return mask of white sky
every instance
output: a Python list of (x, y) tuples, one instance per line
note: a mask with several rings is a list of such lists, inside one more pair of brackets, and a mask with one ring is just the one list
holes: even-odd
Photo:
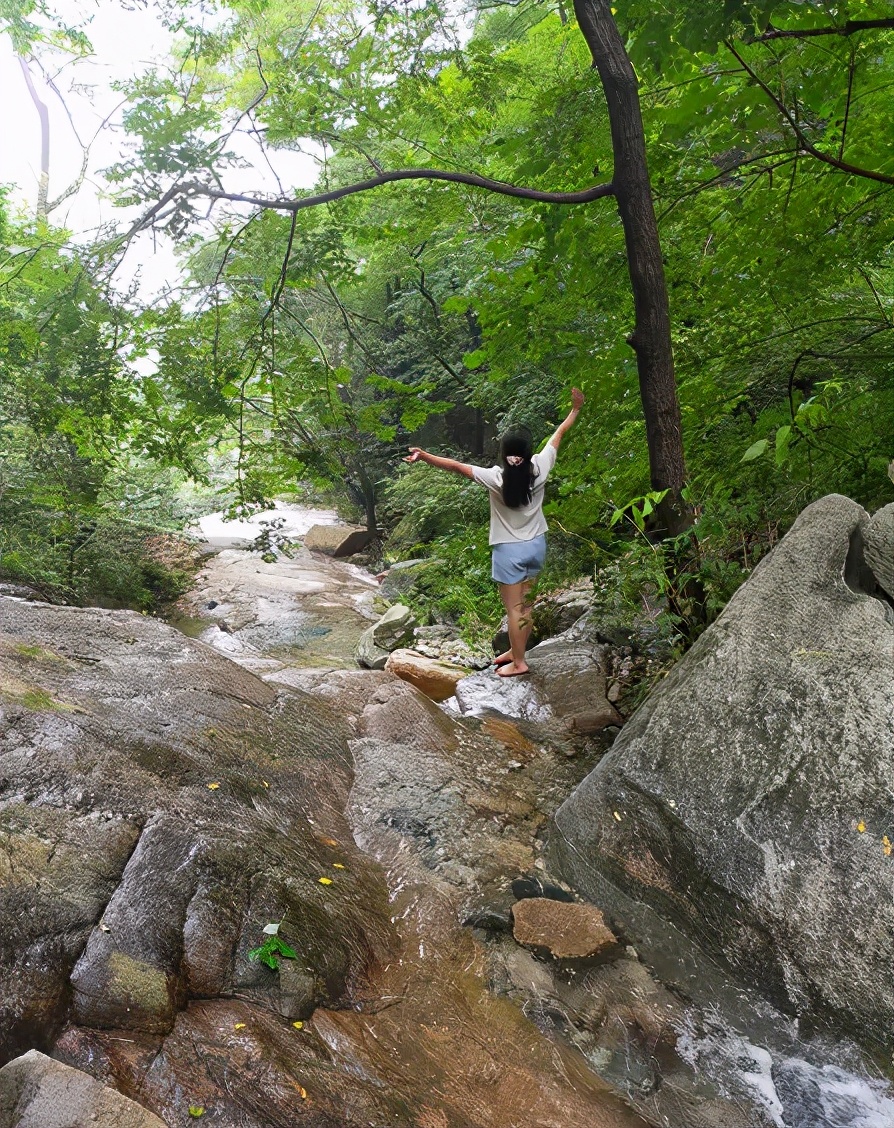
[[(122, 97), (111, 88), (113, 81), (132, 77), (168, 56), (172, 39), (151, 7), (126, 9), (115, 0), (59, 0), (53, 6), (67, 22), (82, 27), (93, 44), (94, 55), (88, 59), (69, 61), (61, 54), (41, 56), (64, 98), (73, 121), (69, 119), (58, 95), (46, 86), (36, 63), (30, 69), (40, 97), (48, 106), (50, 117), (50, 201), (59, 195), (79, 176), (83, 153), (74, 131), (91, 147), (88, 176), (80, 190), (51, 214), (51, 222), (84, 237), (103, 223), (127, 224), (138, 212), (114, 207), (106, 193), (100, 170), (118, 160), (124, 140), (117, 108)], [(36, 202), (40, 162), (40, 124), (8, 37), (0, 35), (0, 103), (4, 108), (0, 154), (0, 184), (15, 186), (11, 196), (14, 205), (32, 213)], [(134, 241), (118, 277), (122, 289), (136, 274), (141, 278), (140, 296), (149, 297), (177, 278), (177, 264), (171, 246), (145, 235)], [(226, 188), (235, 191), (277, 192), (276, 183), (255, 142), (240, 134), (231, 146), (250, 164), (248, 168), (227, 171)], [(267, 152), (286, 190), (310, 187), (316, 178), (317, 164), (307, 155), (280, 150)], [(111, 122), (93, 139), (106, 115), (112, 114)]]

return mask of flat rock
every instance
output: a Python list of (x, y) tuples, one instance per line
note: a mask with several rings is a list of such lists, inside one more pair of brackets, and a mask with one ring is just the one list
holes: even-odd
[(467, 669), (429, 658), (409, 649), (396, 649), (389, 656), (384, 669), (416, 687), (433, 701), (444, 701), (453, 696), (457, 686), (468, 674)]
[(361, 527), (340, 525), (318, 525), (312, 525), (303, 538), (303, 544), (307, 550), (338, 558), (351, 556), (365, 548), (371, 540), (371, 533), (366, 529)]
[(34, 1049), (5, 1065), (0, 1071), (0, 1128), (94, 1128), (165, 1128), (164, 1122), (143, 1107), (78, 1069), (54, 1060)]
[(618, 940), (605, 924), (602, 914), (595, 906), (533, 897), (518, 901), (512, 906), (513, 935), (518, 943), (533, 949), (546, 949), (555, 959), (590, 959), (617, 947)]

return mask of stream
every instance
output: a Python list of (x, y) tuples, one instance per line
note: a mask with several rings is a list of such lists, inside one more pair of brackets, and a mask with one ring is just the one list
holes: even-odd
[[(551, 966), (517, 945), (508, 931), (463, 925), (471, 911), (502, 909), (509, 879), (529, 872), (544, 877), (541, 855), (548, 816), (596, 760), (564, 752), (547, 725), (500, 713), (500, 681), (493, 677), (493, 696), (479, 718), (463, 718), (395, 685), (389, 675), (357, 670), (353, 656), (359, 635), (380, 615), (377, 581), (360, 567), (308, 553), (302, 546), (270, 563), (244, 547), (258, 534), (258, 522), (226, 522), (216, 515), (202, 521), (202, 534), (214, 550), (171, 623), (268, 681), (315, 693), (340, 710), (351, 726), (355, 776), (346, 812), (355, 842), (373, 867), (381, 867), (389, 892), (388, 916), (399, 940), (387, 960), (371, 960), (364, 982), (353, 986), (353, 1006), (315, 1010), (310, 1024), (346, 1073), (411, 1096), (413, 1120), (419, 1128), (552, 1128), (632, 1128), (648, 1124), (682, 1128), (894, 1128), (894, 1088), (885, 1074), (891, 1063), (873, 1063), (854, 1043), (802, 1028), (730, 977), (642, 906), (607, 886), (601, 907), (628, 943), (617, 962), (579, 970)], [(313, 523), (336, 523), (335, 513), (280, 504), (281, 531), (298, 540)]]

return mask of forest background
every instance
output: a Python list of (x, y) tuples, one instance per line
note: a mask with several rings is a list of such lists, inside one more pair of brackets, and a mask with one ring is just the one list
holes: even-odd
[[(493, 461), (495, 435), (508, 424), (527, 424), (541, 443), (564, 414), (570, 385), (582, 386), (588, 404), (561, 457), (547, 496), (552, 545), (544, 587), (595, 574), (599, 596), (617, 615), (633, 617), (649, 594), (667, 633), (691, 636), (718, 611), (807, 502), (841, 491), (871, 509), (891, 500), (894, 447), (894, 23), (890, 3), (750, 0), (621, 3), (610, 11), (603, 1), (487, 3), (461, 10), (432, 0), (404, 3), (237, 0), (225, 5), (159, 4), (176, 44), (170, 60), (120, 85), (126, 135), (101, 189), (141, 218), (84, 240), (57, 226), (47, 182), (27, 215), (0, 199), (0, 577), (32, 585), (48, 599), (155, 609), (184, 589), (189, 571), (171, 536), (205, 510), (254, 511), (279, 495), (331, 502), (381, 534), (381, 560), (430, 557), (417, 609), (454, 619), (473, 636), (499, 617), (488, 565), (486, 494), (468, 481), (399, 462), (410, 442), (472, 461)], [(685, 466), (683, 531), (665, 537), (630, 335), (636, 322), (624, 228), (613, 196), (576, 203), (521, 198), (467, 182), (476, 177), (546, 193), (570, 193), (610, 182), (618, 162), (603, 84), (581, 30), (595, 14), (616, 24), (635, 73), (670, 312)], [(250, 132), (262, 151), (308, 151), (319, 163), (318, 195), (406, 169), (438, 169), (467, 183), (416, 177), (295, 210), (292, 185), (234, 201), (226, 188), (237, 134)], [(1, 0), (0, 26), (29, 70), (53, 75), (68, 57), (90, 53), (89, 28), (70, 27), (32, 0)], [(121, 256), (138, 229), (175, 243), (183, 274), (151, 301), (118, 281)]]

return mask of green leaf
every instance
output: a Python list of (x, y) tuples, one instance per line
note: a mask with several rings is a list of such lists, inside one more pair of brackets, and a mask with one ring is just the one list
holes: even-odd
[(742, 462), (748, 462), (756, 459), (763, 455), (767, 448), (768, 444), (768, 439), (761, 439), (752, 444), (744, 454), (740, 460)]

